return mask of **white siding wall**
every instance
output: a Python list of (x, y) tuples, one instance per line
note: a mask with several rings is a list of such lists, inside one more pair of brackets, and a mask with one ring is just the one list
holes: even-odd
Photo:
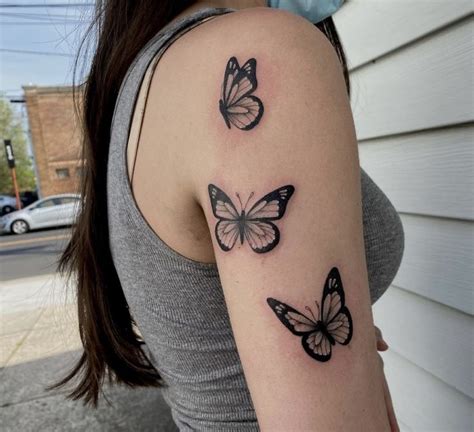
[(374, 307), (375, 319), (392, 348), (384, 356), (386, 371), (402, 431), (472, 431), (474, 406), (473, 361), (474, 332), (473, 303), (474, 269), (474, 187), (473, 0), (350, 0), (334, 17), (348, 56), (353, 88), (352, 103), (360, 147), (361, 164), (391, 199), (401, 216), (406, 234), (405, 254), (400, 270), (392, 286)]

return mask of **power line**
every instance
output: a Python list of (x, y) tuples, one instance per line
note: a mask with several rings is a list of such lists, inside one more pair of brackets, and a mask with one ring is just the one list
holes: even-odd
[(19, 21), (1, 20), (0, 24), (4, 25), (19, 24), (30, 24), (29, 20), (31, 20), (31, 24), (46, 24), (50, 25), (57, 24), (89, 24), (93, 21), (91, 19), (82, 15), (63, 14), (37, 13), (11, 12), (6, 12), (0, 11), (0, 18), (18, 18), (26, 21)]
[(0, 17), (11, 18), (18, 18), (24, 20), (28, 20), (45, 21), (49, 22), (58, 21), (79, 20), (84, 19), (81, 15), (77, 15), (43, 14), (31, 14), (12, 12), (4, 12), (0, 11)]
[(46, 12), (47, 13), (41, 12), (29, 12), (23, 11), (25, 12), (15, 11), (0, 11), (0, 15), (10, 17), (33, 18), (47, 19), (54, 18), (60, 18), (64, 19), (71, 18), (73, 15), (67, 13), (65, 14), (58, 14)]
[(39, 4), (31, 3), (18, 4), (14, 3), (0, 3), (0, 8), (66, 8), (89, 7), (94, 7), (96, 3), (43, 3)]
[(87, 25), (91, 24), (89, 22), (77, 21), (66, 21), (60, 22), (62, 21), (44, 22), (43, 21), (37, 22), (16, 22), (10, 21), (6, 22), (0, 21), (0, 25), (2, 26), (7, 25), (13, 25), (17, 26), (22, 25), (32, 26), (41, 25), (57, 25), (55, 26), (62, 25)]
[(73, 54), (64, 53), (52, 52), (42, 51), (24, 50), (8, 49), (4, 48), (0, 48), (0, 51), (5, 52), (20, 54), (26, 54), (39, 55), (52, 56), (71, 57), (75, 57), (75, 55)]

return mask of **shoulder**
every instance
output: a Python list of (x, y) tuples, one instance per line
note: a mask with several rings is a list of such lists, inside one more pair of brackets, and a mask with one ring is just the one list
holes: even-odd
[(192, 58), (204, 57), (210, 61), (214, 60), (218, 61), (230, 51), (237, 53), (241, 51), (253, 52), (261, 57), (271, 56), (273, 62), (283, 62), (287, 63), (303, 58), (308, 61), (316, 54), (319, 59), (335, 65), (339, 63), (334, 49), (328, 39), (317, 27), (301, 17), (288, 12), (267, 8), (250, 8), (215, 17), (211, 20), (200, 25), (179, 39), (175, 44), (176, 51), (181, 50)]
[(263, 37), (270, 35), (277, 39), (279, 34), (282, 39), (288, 39), (288, 36), (294, 36), (317, 37), (318, 31), (315, 26), (305, 19), (294, 14), (285, 11), (265, 7), (249, 8), (222, 15), (211, 21), (215, 24), (215, 30), (219, 31), (219, 27), (225, 27), (229, 34), (236, 34), (244, 30), (243, 38), (261, 35)]
[(275, 40), (276, 43), (286, 41), (287, 43), (302, 42), (317, 42), (318, 38), (322, 43), (324, 38), (320, 38), (321, 33), (315, 26), (305, 19), (297, 15), (285, 11), (264, 7), (262, 8), (250, 8), (219, 16), (212, 20), (214, 27), (208, 26), (209, 34), (213, 31), (219, 32), (225, 28), (227, 35), (230, 39), (236, 36), (240, 36), (241, 40), (248, 42), (263, 43), (268, 44)]
[(347, 104), (347, 97), (343, 72), (335, 50), (327, 38), (318, 28), (302, 18), (287, 12), (264, 8), (251, 8), (219, 16), (207, 21), (183, 35), (174, 42), (162, 58), (158, 67), (159, 79), (156, 80), (156, 93), (179, 100), (182, 115), (202, 117), (195, 124), (201, 125), (209, 120), (203, 117), (215, 108), (213, 102), (206, 105), (206, 101), (219, 100), (226, 67), (230, 59), (235, 58), (241, 67), (250, 59), (255, 59), (258, 84), (258, 93), (274, 104), (276, 114), (278, 106), (283, 108), (317, 99), (323, 103), (327, 96)]
[[(175, 41), (160, 60), (153, 79), (148, 106), (156, 118), (151, 126), (161, 136), (166, 131), (171, 153), (179, 153), (186, 170), (183, 175), (187, 177), (192, 173), (201, 176), (230, 157), (233, 163), (250, 163), (242, 159), (251, 155), (247, 152), (239, 152), (235, 150), (251, 143), (255, 150), (266, 154), (276, 164), (283, 163), (282, 155), (290, 152), (295, 157), (306, 158), (311, 150), (314, 158), (327, 147), (335, 148), (333, 141), (348, 142), (348, 137), (353, 137), (352, 118), (342, 69), (335, 51), (328, 39), (319, 29), (305, 20), (290, 13), (263, 8), (255, 8), (231, 13), (213, 18), (188, 32)], [(234, 57), (240, 69), (252, 59), (256, 82), (250, 94), (262, 101), (264, 112), (258, 126), (249, 131), (241, 131), (229, 124), (222, 112), (220, 102), (223, 98), (223, 85), (228, 64)], [(332, 134), (332, 140), (323, 139)], [(252, 151), (252, 161), (257, 156)]]

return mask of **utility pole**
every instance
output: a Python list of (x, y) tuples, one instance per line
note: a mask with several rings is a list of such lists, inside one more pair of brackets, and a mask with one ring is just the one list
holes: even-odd
[(16, 198), (17, 210), (21, 210), (21, 199), (20, 201), (18, 186), (16, 176), (15, 161), (12, 144), (11, 145), (11, 140), (5, 138), (4, 142), (6, 154), (7, 162), (11, 172), (14, 189)]

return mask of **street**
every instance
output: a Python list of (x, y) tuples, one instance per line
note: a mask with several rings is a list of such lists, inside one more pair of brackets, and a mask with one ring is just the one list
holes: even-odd
[(72, 401), (64, 398), (65, 390), (46, 391), (45, 387), (60, 379), (74, 364), (82, 350), (78, 327), (74, 288), (55, 272), (57, 261), (70, 236), (70, 228), (42, 230), (21, 235), (0, 235), (0, 414), (3, 432), (29, 431), (126, 431), (130, 430), (151, 431), (176, 431), (168, 409), (158, 389), (131, 389), (119, 386), (106, 385), (104, 390), (108, 403), (102, 396), (97, 410), (85, 406), (79, 401)]
[(71, 228), (66, 227), (58, 229), (46, 229), (30, 232), (22, 235), (6, 234), (0, 236), (0, 281), (2, 282), (19, 278), (51, 274), (55, 273), (56, 269), (56, 262), (67, 243), (70, 236)]

